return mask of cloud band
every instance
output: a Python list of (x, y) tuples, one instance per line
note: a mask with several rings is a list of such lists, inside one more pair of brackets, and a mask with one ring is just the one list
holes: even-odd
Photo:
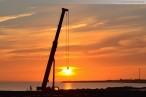
[(50, 4), (146, 4), (146, 0), (49, 0)]

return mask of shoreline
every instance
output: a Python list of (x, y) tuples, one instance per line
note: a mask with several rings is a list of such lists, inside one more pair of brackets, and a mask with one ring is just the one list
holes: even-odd
[(141, 88), (131, 87), (117, 87), (111, 88), (113, 87), (109, 87), (105, 89), (75, 89), (63, 90), (63, 89), (56, 91), (51, 91), (53, 90), (43, 92), (41, 91), (0, 91), (0, 97), (146, 97), (146, 87)]

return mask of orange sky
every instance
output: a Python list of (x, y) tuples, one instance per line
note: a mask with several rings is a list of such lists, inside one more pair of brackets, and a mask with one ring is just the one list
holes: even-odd
[[(3, 1), (0, 5), (0, 51), (0, 81), (41, 81), (43, 78), (47, 62), (54, 37), (59, 20), (62, 6), (70, 10), (70, 66), (76, 68), (74, 70), (75, 74), (71, 76), (60, 76), (56, 74), (56, 81), (71, 80), (92, 80), (115, 79), (133, 79), (138, 78), (138, 68), (141, 67), (141, 78), (146, 79), (146, 63), (145, 59), (146, 55), (146, 30), (145, 25), (146, 15), (145, 11), (146, 7), (145, 5), (50, 5), (43, 2), (31, 1), (28, 5), (28, 2), (23, 3), (22, 6), (16, 6), (16, 2), (19, 0), (15, 0), (14, 4), (9, 1)], [(66, 66), (65, 55), (65, 49), (66, 37), (64, 26), (63, 27), (60, 34), (58, 46), (55, 58), (56, 60), (56, 73), (61, 71), (58, 67)], [(8, 9), (6, 6), (1, 6), (6, 4), (11, 5)], [(52, 75), (51, 73), (50, 79), (52, 79)]]

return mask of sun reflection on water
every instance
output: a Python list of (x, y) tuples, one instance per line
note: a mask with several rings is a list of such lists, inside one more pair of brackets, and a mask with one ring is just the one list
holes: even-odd
[(64, 86), (66, 90), (74, 88), (72, 86), (72, 83), (64, 83)]

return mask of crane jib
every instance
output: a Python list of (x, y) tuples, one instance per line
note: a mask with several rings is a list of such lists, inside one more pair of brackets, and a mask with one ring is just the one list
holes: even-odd
[(42, 84), (42, 86), (41, 87), (37, 87), (37, 90), (42, 90), (43, 91), (47, 90), (47, 84), (51, 69), (53, 61), (54, 61), (54, 58), (57, 46), (58, 42), (58, 40), (61, 28), (63, 21), (64, 16), (66, 11), (68, 11), (68, 9), (62, 8), (62, 11), (59, 23), (55, 37), (55, 38), (53, 42), (52, 48), (50, 54), (48, 62), (45, 73), (44, 78)]

